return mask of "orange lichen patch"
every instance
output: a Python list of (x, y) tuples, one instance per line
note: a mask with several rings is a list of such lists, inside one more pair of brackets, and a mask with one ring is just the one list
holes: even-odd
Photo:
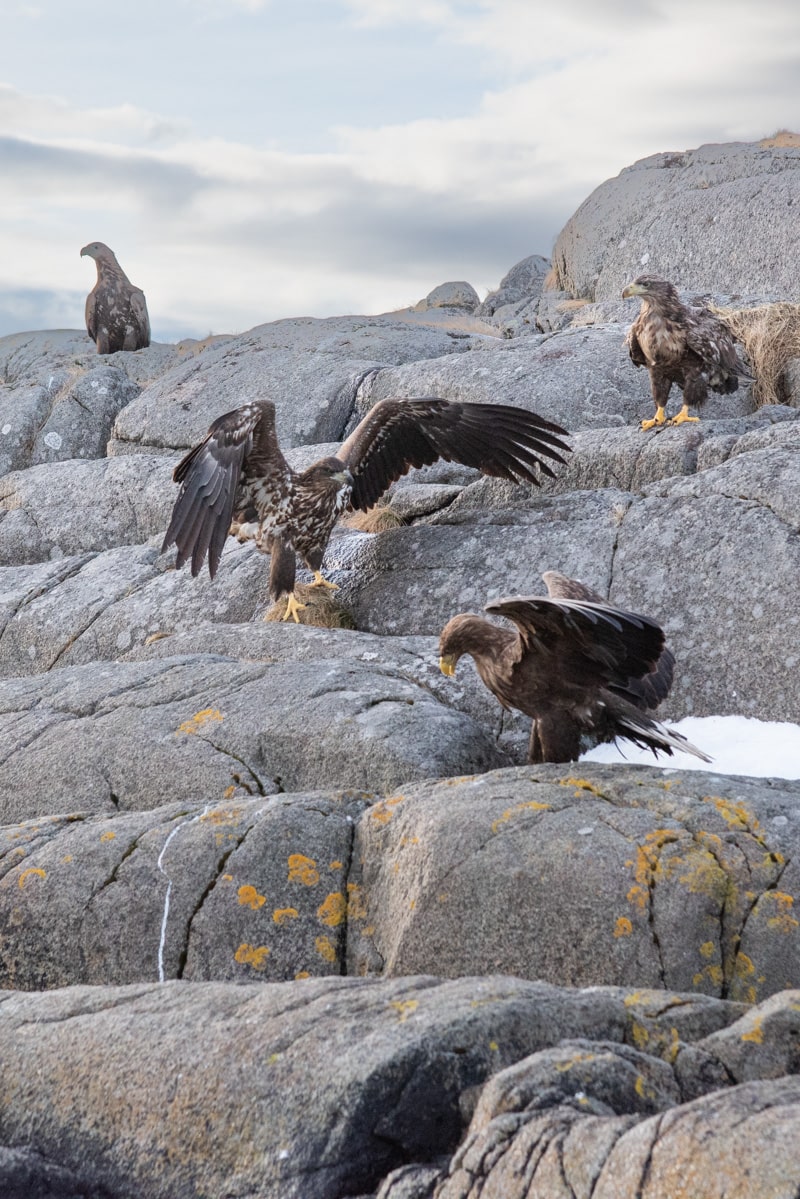
[(412, 836), (404, 835), (400, 838), (399, 847), (404, 848), (409, 845), (415, 845), (419, 844), (419, 836)]
[(552, 805), (538, 801), (526, 801), (506, 810), (502, 815), (494, 820), (491, 825), (491, 832), (496, 834), (499, 829), (516, 815), (526, 810), (533, 811), (541, 811), (552, 810)]
[(327, 936), (322, 935), (315, 938), (315, 948), (319, 955), (326, 961), (331, 963), (336, 961), (337, 955), (335, 946)]
[(767, 926), (783, 933), (792, 933), (800, 925), (800, 921), (792, 914), (794, 899), (790, 894), (775, 891), (763, 893), (759, 902), (759, 907), (764, 908), (775, 907), (775, 914), (767, 917)]
[(752, 1019), (752, 1027), (746, 1032), (742, 1034), (741, 1039), (743, 1041), (758, 1044), (763, 1043), (763, 1030), (760, 1016), (754, 1016)]
[(699, 950), (701, 956), (707, 959), (712, 957), (715, 953), (716, 947), (714, 941), (708, 941), (700, 945)]
[(232, 798), (235, 793), (237, 788), (235, 784), (232, 784), (227, 787), (223, 793), (223, 798), (227, 800), (228, 799)]
[(297, 980), (307, 979), (311, 977), (310, 971), (305, 970), (301, 970), (295, 974), (294, 978)]
[(43, 868), (30, 867), (22, 871), (18, 879), (18, 885), (20, 889), (24, 888), (29, 878), (33, 877), (46, 878), (46, 873)]
[(616, 921), (614, 929), (614, 937), (617, 938), (627, 937), (631, 935), (633, 930), (632, 922), (627, 917), (621, 916)]
[(418, 1000), (412, 999), (400, 1001), (391, 1001), (389, 1005), (398, 1012), (400, 1018), (398, 1022), (403, 1023), (416, 1011), (419, 1005)]
[(241, 806), (216, 808), (200, 816), (200, 823), (209, 823), (215, 826), (222, 826), (236, 823), (240, 820), (243, 810)]
[(288, 882), (299, 882), (306, 886), (314, 886), (319, 882), (320, 876), (316, 861), (301, 854), (291, 854), (288, 859), (289, 872), (288, 877)]
[(329, 869), (333, 871), (337, 871), (343, 868), (343, 863), (339, 860), (333, 860), (329, 865)]
[(386, 799), (381, 801), (370, 808), (369, 813), (371, 819), (380, 824), (386, 824), (392, 819), (393, 813), (392, 809), (396, 806), (404, 801), (405, 797), (401, 795)]
[(331, 927), (335, 927), (342, 923), (345, 917), (347, 909), (347, 902), (342, 892), (331, 892), (317, 909), (317, 918), (323, 923)]
[(556, 781), (561, 785), (566, 786), (573, 786), (577, 788), (575, 795), (579, 797), (581, 791), (587, 791), (601, 798), (604, 798), (603, 794), (599, 788), (594, 784), (592, 784), (589, 780), (577, 777), (567, 777)]
[(299, 918), (299, 913), (297, 909), (293, 907), (289, 907), (281, 909), (275, 909), (273, 913), (273, 922), (277, 925), (281, 926), (286, 924), (291, 920)]
[(208, 708), (195, 713), (191, 718), (180, 725), (177, 731), (187, 734), (195, 734), (199, 732), (209, 724), (216, 722), (222, 722), (224, 718), (222, 714), (218, 709), (212, 708)]
[(680, 864), (689, 867), (677, 878), (692, 894), (702, 894), (718, 898), (724, 898), (730, 884), (729, 876), (720, 869), (719, 864), (711, 854), (701, 850), (690, 853), (685, 860), (681, 859)]
[(413, 911), (416, 907), (416, 899), (413, 899), (409, 901), (409, 910)]
[(627, 900), (642, 912), (648, 907), (651, 886), (657, 874), (664, 871), (660, 863), (660, 852), (664, 845), (676, 842), (680, 839), (677, 831), (666, 829), (655, 829), (646, 835), (643, 844), (637, 845), (635, 861), (630, 858), (624, 865), (634, 868), (635, 881), (627, 893)]
[(349, 921), (360, 920), (366, 919), (368, 913), (363, 893), (363, 888), (359, 885), (355, 883), (347, 883), (347, 916)]
[(233, 876), (227, 873), (222, 875), (220, 881), (229, 882), (233, 881)]
[(116, 838), (116, 833), (112, 830), (106, 830), (101, 834), (99, 839), (103, 842), (111, 841)]
[(242, 943), (235, 952), (234, 957), (237, 963), (250, 965), (252, 968), (260, 971), (266, 968), (266, 960), (271, 950), (265, 946), (254, 946), (248, 943)]
[(257, 889), (251, 885), (241, 885), (237, 892), (238, 903), (242, 906), (247, 906), (256, 911), (266, 903), (266, 897), (258, 893)]

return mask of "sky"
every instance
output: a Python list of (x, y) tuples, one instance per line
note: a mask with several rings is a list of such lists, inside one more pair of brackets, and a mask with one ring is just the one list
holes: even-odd
[(78, 257), (81, 246), (97, 239), (111, 245), (131, 280), (145, 290), (156, 340), (239, 331), (280, 317), (382, 312), (414, 304), (442, 281), (467, 279), (483, 297), (515, 263), (534, 252), (548, 256), (559, 229), (593, 188), (642, 156), (719, 141), (754, 140), (800, 124), (800, 5), (791, 0), (488, 0), (138, 0), (134, 6), (81, 0), (0, 0), (0, 332), (83, 326), (83, 301), (94, 280), (94, 263)]

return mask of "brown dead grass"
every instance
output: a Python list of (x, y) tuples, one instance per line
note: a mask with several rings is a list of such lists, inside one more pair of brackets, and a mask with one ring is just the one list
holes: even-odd
[[(357, 626), (351, 614), (336, 598), (336, 593), (321, 587), (315, 587), (309, 584), (296, 583), (295, 593), (299, 602), (306, 605), (299, 613), (299, 623), (322, 628), (342, 628), (353, 629)], [(283, 596), (268, 609), (264, 617), (265, 622), (282, 621), (287, 609), (288, 597)], [(286, 623), (293, 624), (294, 620)]]
[(555, 307), (556, 312), (561, 313), (566, 313), (576, 311), (588, 305), (590, 301), (586, 299), (571, 299), (558, 303)]
[(800, 134), (786, 129), (781, 129), (771, 136), (760, 140), (758, 144), (761, 148), (800, 148)]
[(782, 403), (787, 401), (785, 370), (790, 359), (800, 357), (800, 304), (782, 301), (746, 309), (718, 308), (712, 309), (725, 323), (743, 346), (749, 359), (755, 379), (753, 394), (758, 406)]
[(558, 274), (555, 266), (551, 265), (543, 280), (543, 290), (546, 291), (561, 290)]
[(348, 528), (369, 533), (377, 533), (399, 527), (407, 523), (394, 509), (386, 505), (376, 505), (366, 511), (354, 510), (341, 518), (340, 524)]

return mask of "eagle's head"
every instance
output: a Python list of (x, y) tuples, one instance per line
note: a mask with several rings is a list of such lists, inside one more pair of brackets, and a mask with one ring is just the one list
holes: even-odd
[(92, 258), (96, 261), (101, 261), (113, 263), (117, 265), (117, 260), (115, 254), (105, 243), (99, 242), (92, 242), (84, 246), (80, 251), (80, 256), (87, 256)]
[(653, 275), (641, 275), (626, 286), (622, 292), (622, 298), (641, 297), (651, 299), (665, 299), (673, 300), (677, 299), (677, 291), (671, 283), (661, 277)]
[(439, 666), (442, 673), (448, 676), (455, 675), (457, 665), (460, 658), (466, 653), (480, 652), (484, 650), (486, 638), (485, 630), (488, 622), (473, 613), (460, 613), (449, 620), (441, 632), (439, 646)]

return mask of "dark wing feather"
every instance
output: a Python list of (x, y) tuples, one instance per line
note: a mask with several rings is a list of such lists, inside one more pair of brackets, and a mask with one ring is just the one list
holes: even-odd
[[(486, 611), (510, 619), (518, 628), (525, 652), (559, 655), (563, 667), (586, 673), (586, 682), (625, 685), (630, 678), (637, 679), (654, 671), (664, 647), (664, 635), (657, 623), (649, 618), (606, 605), (575, 600), (540, 597), (507, 597), (486, 605)], [(564, 682), (583, 682), (583, 678), (577, 677)]]
[[(668, 696), (673, 680), (675, 659), (670, 649), (665, 646), (654, 670), (640, 678), (630, 677), (623, 683), (609, 685), (610, 689), (622, 696), (641, 710), (654, 709)], [(584, 600), (594, 603), (605, 604), (603, 597), (591, 588), (558, 572), (548, 570), (543, 576), (550, 598)]]
[(626, 342), (631, 360), (636, 366), (647, 366), (647, 360), (639, 342), (638, 337), (639, 324), (641, 318), (638, 316), (628, 331)]
[(239, 477), (253, 445), (254, 433), (263, 420), (274, 422), (274, 407), (268, 403), (247, 405), (223, 415), (212, 424), (206, 437), (183, 458), (172, 473), (174, 481), (182, 484), (162, 546), (162, 553), (174, 541), (178, 550), (176, 561), (178, 568), (191, 557), (191, 574), (197, 576), (207, 553), (210, 577), (214, 577), (230, 526)]
[(96, 292), (94, 287), (87, 297), (85, 307), (85, 321), (88, 334), (93, 341), (96, 341), (97, 332), (96, 317)]
[[(709, 385), (715, 390), (735, 390), (739, 378), (750, 380), (751, 376), (738, 355), (734, 337), (727, 325), (707, 309), (693, 309), (686, 307), (685, 333), (687, 349), (697, 355), (709, 377)], [(724, 387), (727, 382), (734, 383), (731, 388)]]
[(373, 505), (389, 485), (413, 467), (429, 466), (441, 458), (477, 468), (485, 474), (517, 481), (539, 482), (537, 471), (554, 476), (544, 457), (563, 464), (562, 454), (571, 449), (560, 437), (566, 430), (521, 408), (504, 405), (460, 403), (436, 398), (386, 399), (375, 405), (336, 453), (353, 475), (352, 507), (365, 510)]

